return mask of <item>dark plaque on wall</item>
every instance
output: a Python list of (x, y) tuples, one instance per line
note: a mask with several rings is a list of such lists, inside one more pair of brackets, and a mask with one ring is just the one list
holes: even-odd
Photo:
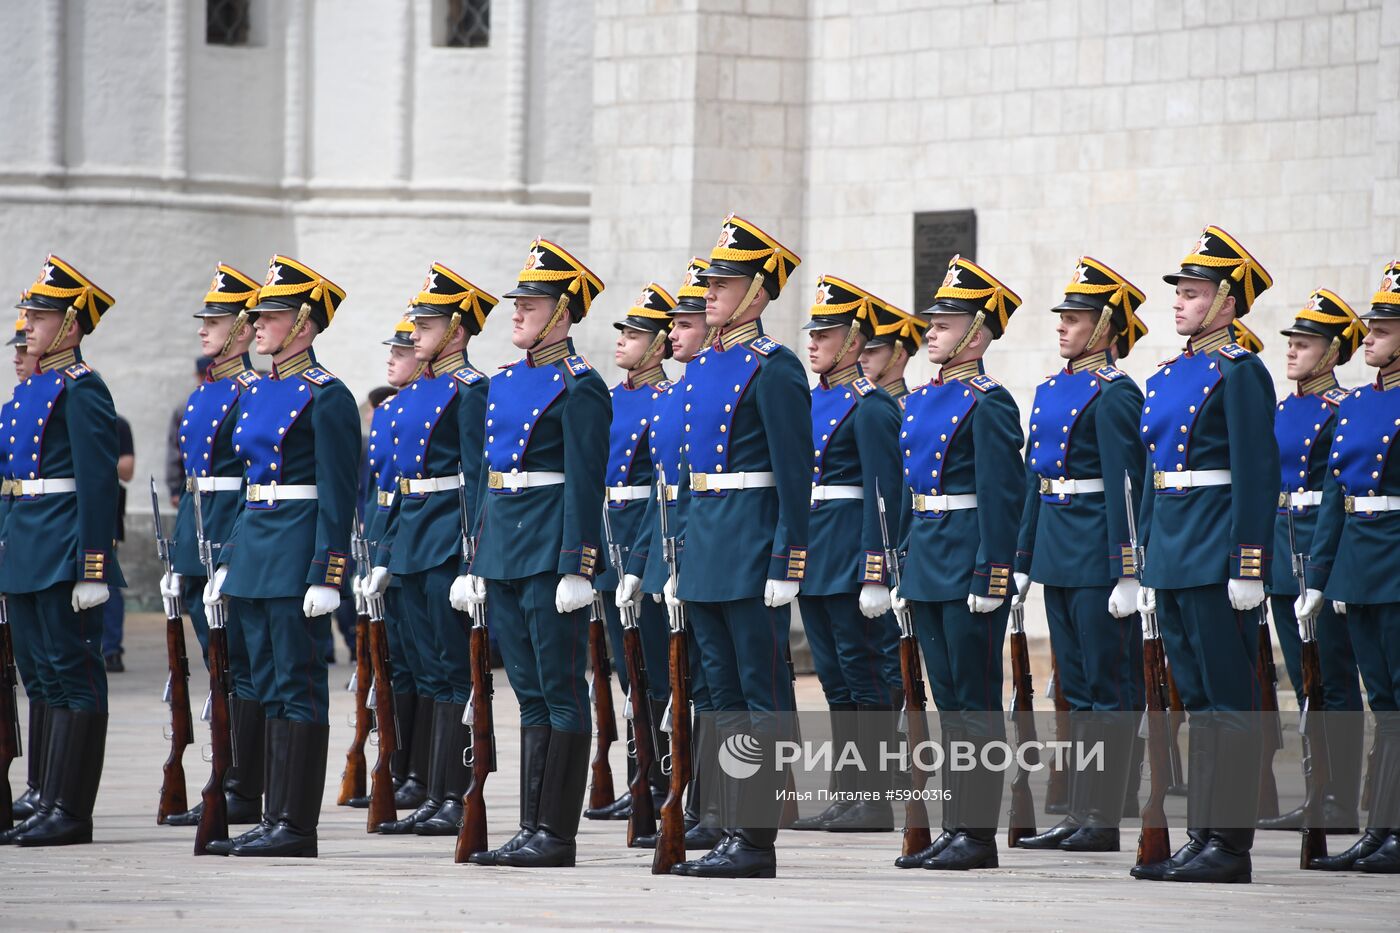
[(910, 310), (918, 311), (928, 307), (939, 284), (944, 278), (949, 260), (956, 254), (975, 260), (976, 252), (976, 218), (974, 209), (963, 210), (920, 212), (914, 214), (913, 245), (914, 299)]

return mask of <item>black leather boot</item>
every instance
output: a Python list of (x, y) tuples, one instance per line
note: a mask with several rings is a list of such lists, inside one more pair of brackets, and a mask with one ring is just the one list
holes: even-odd
[(205, 853), (228, 856), (235, 846), (250, 842), (270, 830), (275, 823), (275, 815), (281, 811), (284, 801), (277, 793), (282, 789), (273, 781), (273, 765), (278, 756), (284, 754), (288, 721), (284, 719), (268, 718), (264, 722), (261, 758), (263, 796), (261, 818), (253, 828), (231, 839), (209, 841), (205, 847)]
[(734, 831), (728, 845), (712, 859), (698, 861), (689, 875), (693, 877), (712, 878), (776, 878), (776, 861), (775, 844), (777, 828), (745, 828)]
[[(1261, 758), (1262, 736), (1257, 728), (1227, 729), (1216, 723), (1210, 727), (1214, 734), (1214, 753), (1207, 779), (1201, 781), (1209, 798), (1209, 817), (1210, 833), (1204, 849), (1188, 863), (1165, 872), (1162, 879), (1170, 881), (1208, 883), (1249, 883), (1252, 878), (1250, 851), (1253, 843), (1259, 798), (1259, 782), (1255, 778)], [(1187, 783), (1193, 791), (1197, 780), (1194, 772)]]
[(1357, 858), (1353, 867), (1364, 872), (1380, 874), (1400, 874), (1400, 838), (1395, 827), (1400, 826), (1400, 736), (1382, 734), (1377, 737), (1377, 751), (1370, 822), (1390, 827), (1388, 835), (1375, 851)]
[(441, 809), (445, 800), (445, 784), (449, 762), (451, 738), (446, 720), (439, 711), (449, 704), (433, 702), (424, 716), (421, 706), (415, 715), (424, 717), (418, 720), (418, 727), (428, 733), (429, 759), (427, 773), (427, 791), (422, 803), (405, 818), (378, 824), (376, 831), (381, 834), (394, 835), (414, 834), (417, 825), (430, 819)]
[(470, 728), (461, 722), (465, 709), (464, 703), (440, 702), (435, 704), (433, 726), (435, 734), (441, 736), (437, 741), (444, 745), (442, 804), (433, 815), (415, 825), (413, 831), (417, 835), (440, 836), (456, 836), (460, 830), (464, 812), (462, 799), (470, 779), (470, 769), (464, 761), (471, 742)]
[[(28, 816), (18, 820), (10, 830), (0, 831), (0, 845), (14, 845), (19, 835), (36, 826), (47, 815), (53, 804), (53, 795), (44, 796), (44, 783), (49, 777), (49, 763), (54, 753), (54, 748), (66, 740), (67, 719), (58, 715), (58, 707), (47, 706), (43, 722), (43, 747), (37, 749), (31, 745), (31, 768), (37, 763), (39, 770), (35, 783), (39, 790)], [(65, 732), (63, 739), (55, 735), (58, 728), (63, 728)], [(59, 726), (55, 725), (55, 719), (65, 719)]]
[[(964, 870), (997, 868), (999, 864), (996, 833), (1005, 773), (986, 768), (980, 764), (981, 749), (996, 736), (989, 736), (984, 732), (969, 737), (977, 747), (978, 764), (963, 774), (957, 784), (960, 801), (954, 801), (955, 836), (939, 853), (923, 863), (921, 867), (928, 870)], [(1000, 717), (1000, 713), (978, 716), (981, 731), (992, 725), (991, 716)]]
[(497, 865), (516, 867), (574, 867), (576, 857), (576, 839), (588, 777), (592, 737), (590, 733), (575, 733), (553, 730), (550, 736), (543, 777), (544, 792), (539, 802), (538, 828), (526, 843), (515, 851), (501, 853), (496, 860)]
[(1254, 828), (1213, 830), (1205, 846), (1199, 854), (1184, 865), (1165, 871), (1162, 880), (1184, 882), (1215, 883), (1250, 883), (1252, 877), (1250, 851), (1254, 834)]
[(248, 842), (234, 846), (230, 854), (237, 857), (317, 857), (317, 828), (325, 785), (329, 732), (329, 725), (289, 720), (285, 727), (286, 736), (279, 755), (275, 755), (270, 777), (273, 784), (280, 785), (278, 795), (282, 805), (270, 829)]
[[(748, 714), (721, 713), (709, 713), (697, 718), (697, 749), (705, 748), (703, 759), (699, 757), (702, 753), (697, 750), (696, 764), (712, 762), (696, 773), (705, 775), (711, 786), (706, 791), (713, 806), (714, 840), (705, 854), (673, 866), (671, 870), (672, 875), (694, 876), (698, 866), (708, 864), (724, 857), (729, 848), (738, 844), (737, 823), (739, 782), (729, 778), (715, 766), (722, 736), (734, 734), (737, 729), (747, 728)], [(705, 734), (700, 732), (702, 722), (706, 730)], [(688, 833), (687, 850), (691, 849)], [(726, 719), (722, 726), (721, 717)]]
[(552, 731), (549, 725), (537, 726), (522, 726), (521, 731), (520, 764), (520, 807), (519, 828), (515, 835), (499, 848), (473, 854), (467, 858), (469, 863), (481, 865), (495, 865), (499, 857), (523, 847), (535, 833), (538, 827), (539, 807), (542, 794), (546, 760)]
[(226, 773), (224, 784), (229, 824), (257, 824), (261, 818), (265, 771), (264, 753), (266, 721), (262, 703), (234, 696), (230, 702), (234, 762)]
[[(780, 715), (760, 722), (756, 717), (751, 728), (763, 751), (759, 771), (745, 780), (726, 780), (724, 786), (726, 822), (730, 827), (728, 839), (698, 861), (681, 863), (690, 867), (686, 875), (702, 878), (774, 878), (776, 874), (775, 843), (783, 805), (778, 793), (786, 787), (787, 772), (775, 766), (776, 737), (784, 733)], [(733, 734), (736, 725), (726, 725), (719, 731), (725, 735)], [(737, 826), (744, 819), (760, 825)]]
[(1188, 725), (1187, 800), (1187, 842), (1167, 859), (1144, 865), (1135, 865), (1130, 871), (1131, 876), (1140, 880), (1164, 881), (1166, 873), (1186, 865), (1204, 851), (1211, 832), (1207, 825), (1210, 808), (1210, 787), (1214, 762), (1215, 742), (1213, 729), (1202, 719), (1193, 715)]
[(1358, 870), (1369, 873), (1384, 874), (1400, 874), (1400, 835), (1393, 831), (1375, 852), (1357, 859), (1354, 866)]
[(41, 700), (30, 699), (29, 708), (28, 741), (25, 747), (29, 749), (27, 764), (27, 785), (25, 791), (12, 802), (12, 818), (18, 823), (34, 814), (40, 797), (45, 753), (47, 748), (46, 735), (49, 708), (47, 703)]
[(1115, 712), (1090, 713), (1085, 735), (1086, 742), (1102, 742), (1102, 766), (1081, 771), (1077, 778), (1084, 787), (1081, 806), (1083, 824), (1079, 830), (1061, 842), (1061, 851), (1092, 852), (1116, 852), (1120, 850), (1121, 805), (1128, 793), (1129, 775), (1133, 763), (1134, 725), (1131, 714)]
[[(796, 819), (788, 828), (797, 831), (822, 831), (828, 829), (827, 824), (838, 818), (854, 805), (853, 801), (841, 799), (841, 794), (855, 792), (855, 772), (849, 768), (838, 770), (833, 767), (829, 780), (829, 788), (833, 801), (823, 810), (816, 814)], [(837, 703), (829, 705), (829, 718), (831, 726), (832, 740), (838, 758), (848, 742), (852, 743), (857, 739), (853, 721), (858, 707), (854, 704)]]
[(1377, 852), (1387, 840), (1389, 833), (1388, 829), (1367, 827), (1360, 839), (1347, 849), (1335, 855), (1313, 858), (1306, 867), (1311, 870), (1332, 871), (1355, 871), (1356, 862)]
[(940, 831), (933, 837), (930, 845), (913, 853), (896, 857), (894, 866), (901, 869), (918, 869), (942, 852), (953, 840), (956, 834), (952, 820), (952, 800), (956, 800), (959, 794), (959, 772), (954, 772), (948, 762), (946, 753), (951, 747), (951, 742), (961, 737), (950, 725), (950, 721), (944, 721), (940, 733), (940, 739), (945, 752), (944, 763), (939, 773), (939, 787), (948, 792), (948, 800), (941, 805)]
[(395, 793), (395, 808), (413, 810), (421, 806), (428, 798), (428, 776), (430, 772), (430, 752), (432, 741), (432, 711), (435, 701), (430, 697), (414, 694), (396, 695), (401, 727), (406, 709), (408, 721), (411, 725), (407, 736), (400, 734), (399, 738), (403, 746), (403, 781), (398, 786)]
[(1365, 727), (1365, 713), (1360, 711), (1326, 712), (1326, 725), (1331, 767), (1331, 779), (1326, 789), (1333, 801), (1336, 823), (1328, 816), (1327, 833), (1348, 833), (1347, 827), (1356, 827), (1360, 825), (1358, 817), (1364, 755)]
[(830, 832), (892, 832), (894, 828), (893, 810), (888, 793), (891, 789), (890, 774), (882, 768), (881, 749), (893, 747), (897, 722), (895, 713), (884, 706), (858, 705), (855, 727), (857, 747), (865, 770), (855, 772), (853, 784), (862, 794), (863, 799), (846, 808), (844, 812), (829, 820), (824, 828)]
[(1016, 846), (1020, 848), (1035, 850), (1059, 850), (1064, 842), (1080, 831), (1087, 808), (1087, 796), (1093, 789), (1089, 776), (1078, 768), (1074, 751), (1090, 740), (1089, 713), (1075, 712), (1071, 721), (1071, 746), (1066, 757), (1066, 778), (1068, 785), (1067, 811), (1062, 819), (1044, 832), (1021, 839)]
[(50, 726), (63, 743), (50, 747), (43, 797), (48, 797), (50, 784), (54, 786), (52, 804), (36, 824), (19, 834), (14, 841), (21, 846), (58, 846), (92, 843), (92, 814), (104, 764), (108, 714), (60, 708), (51, 713)]
[[(1323, 813), (1323, 825), (1328, 833), (1343, 834), (1353, 834), (1359, 830), (1355, 825), (1347, 825), (1357, 823), (1355, 810), (1348, 812), (1342, 808), (1336, 796), (1331, 793), (1325, 793), (1322, 801)], [(1257, 829), (1268, 831), (1285, 830), (1299, 831), (1302, 827), (1306, 809), (1301, 805), (1276, 817), (1259, 819)]]

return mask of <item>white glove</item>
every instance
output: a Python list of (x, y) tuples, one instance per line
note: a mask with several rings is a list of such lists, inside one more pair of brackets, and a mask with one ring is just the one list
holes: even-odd
[(681, 601), (676, 594), (676, 578), (669, 576), (663, 587), (663, 599), (670, 610), (678, 609), (682, 605)]
[(1138, 612), (1144, 614), (1156, 613), (1157, 604), (1155, 588), (1145, 586), (1141, 586), (1138, 591), (1136, 599), (1136, 607)]
[(1108, 606), (1109, 611), (1112, 616), (1120, 619), (1128, 617), (1136, 612), (1141, 588), (1139, 583), (1134, 577), (1123, 577), (1117, 581), (1109, 597)]
[(862, 584), (858, 599), (858, 606), (863, 616), (873, 619), (881, 616), (890, 610), (891, 602), (890, 590), (886, 586), (870, 583)]
[(474, 608), (485, 603), (486, 593), (484, 579), (474, 575), (460, 575), (454, 579), (449, 591), (449, 601), (453, 609), (462, 612), (469, 612)]
[(392, 576), (387, 568), (382, 566), (375, 566), (371, 570), (367, 583), (366, 595), (383, 595), (388, 589)]
[(1265, 599), (1265, 592), (1263, 580), (1246, 580), (1233, 578), (1228, 581), (1227, 590), (1230, 602), (1233, 608), (1238, 611), (1247, 611), (1258, 607)]
[(795, 581), (777, 580), (768, 579), (765, 584), (764, 601), (765, 605), (771, 608), (778, 608), (790, 604), (798, 595), (799, 583)]
[(308, 618), (314, 618), (333, 613), (338, 609), (341, 601), (340, 593), (337, 589), (322, 585), (310, 585), (303, 599), (303, 613)]
[(1295, 615), (1300, 624), (1305, 621), (1315, 618), (1322, 608), (1323, 594), (1321, 590), (1311, 588), (1307, 588), (1294, 602)]
[(564, 614), (576, 611), (590, 604), (594, 592), (590, 581), (581, 575), (571, 574), (566, 574), (561, 577), (556, 590), (555, 604), (557, 612)]
[(159, 587), (162, 597), (170, 599), (179, 599), (181, 594), (181, 584), (182, 578), (180, 574), (173, 571), (170, 571), (163, 574), (161, 578)]
[(1031, 583), (1028, 573), (1013, 573), (1013, 577), (1017, 591), (1015, 595), (1011, 597), (1012, 606), (1019, 606), (1023, 605)]
[(110, 592), (109, 584), (94, 582), (78, 582), (73, 586), (71, 603), (73, 611), (78, 612), (101, 605), (109, 600)]
[(352, 594), (357, 604), (360, 604), (364, 596), (362, 582), (362, 578), (357, 575), (353, 575), (351, 581)]
[(968, 598), (967, 603), (969, 610), (974, 613), (988, 613), (997, 609), (1005, 602), (1005, 598), (1000, 598), (986, 597), (973, 594), (970, 594)]
[(214, 577), (206, 582), (202, 600), (206, 607), (215, 606), (222, 598), (222, 589), (228, 572), (226, 566), (222, 566), (216, 569)]
[(1347, 604), (1342, 601), (1334, 600), (1332, 603), (1334, 611), (1339, 615), (1346, 615), (1347, 609)]
[(615, 604), (619, 609), (633, 607), (637, 605), (640, 593), (641, 578), (632, 574), (625, 574), (622, 579), (615, 593)]
[(904, 613), (908, 607), (908, 600), (904, 597), (900, 595), (897, 588), (890, 589), (891, 608), (895, 613)]

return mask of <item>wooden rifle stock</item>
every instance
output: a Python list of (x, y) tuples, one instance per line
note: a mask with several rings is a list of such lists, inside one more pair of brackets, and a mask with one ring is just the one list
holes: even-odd
[(1261, 684), (1261, 696), (1259, 708), (1261, 712), (1261, 724), (1265, 732), (1259, 770), (1259, 796), (1258, 817), (1263, 818), (1277, 817), (1279, 813), (1277, 785), (1273, 771), (1273, 758), (1282, 745), (1281, 722), (1279, 716), (1277, 688), (1277, 676), (1271, 634), (1265, 613), (1261, 609), (1258, 627), (1258, 652), (1257, 675)]
[(366, 791), (366, 763), (365, 747), (370, 729), (370, 711), (368, 707), (368, 700), (371, 676), (371, 667), (367, 616), (362, 614), (357, 617), (355, 629), (356, 649), (355, 698), (355, 727), (351, 745), (348, 750), (337, 801), (340, 806), (350, 805), (352, 799), (365, 797)]
[(1149, 769), (1149, 793), (1140, 810), (1141, 826), (1137, 849), (1136, 865), (1145, 865), (1163, 861), (1172, 855), (1164, 806), (1171, 778), (1170, 746), (1172, 741), (1168, 719), (1169, 699), (1167, 695), (1165, 656), (1162, 640), (1159, 636), (1143, 638), (1143, 662), (1146, 691), (1146, 715), (1148, 731), (1146, 746)]
[(193, 729), (189, 693), (189, 668), (187, 660), (182, 617), (168, 615), (166, 627), (167, 659), (169, 674), (169, 700), (171, 712), (170, 749), (164, 768), (156, 822), (163, 825), (169, 816), (185, 812), (188, 808), (182, 758), (184, 751), (193, 741)]
[(655, 835), (657, 831), (655, 809), (649, 781), (651, 770), (657, 759), (656, 736), (650, 703), (647, 674), (645, 669), (639, 627), (623, 627), (623, 655), (629, 681), (632, 715), (632, 732), (636, 763), (635, 771), (629, 785), (632, 801), (627, 830), (627, 847), (633, 847), (638, 837)]
[[(471, 626), (469, 637), (472, 690), (470, 706), (472, 756), (469, 783), (463, 797), (464, 816), (455, 847), (454, 862), (465, 863), (472, 854), (488, 850), (487, 816), (484, 798), (484, 786), (489, 774), (496, 769), (496, 757), (492, 701), (493, 691), (488, 629), (482, 621)], [(484, 619), (484, 606), (480, 613)]]
[(194, 856), (209, 854), (205, 847), (209, 842), (229, 839), (227, 804), (224, 787), (227, 772), (232, 764), (233, 752), (228, 687), (228, 648), (226, 627), (210, 627), (208, 644), (210, 695), (211, 763), (210, 777), (200, 793), (203, 805), (194, 840)]
[(374, 693), (374, 723), (377, 734), (377, 758), (371, 777), (366, 830), (374, 834), (381, 823), (394, 821), (396, 817), (391, 759), (398, 747), (397, 732), (397, 718), (392, 683), (393, 672), (390, 660), (387, 630), (384, 620), (371, 617), (368, 626), (369, 657), (373, 675), (372, 686)]
[(914, 751), (929, 739), (926, 716), (926, 693), (916, 635), (901, 635), (899, 643), (901, 678), (907, 736), (911, 757), (910, 762), (911, 795), (905, 806), (905, 824), (902, 835), (901, 854), (911, 855), (928, 848), (932, 843), (928, 813), (922, 797), (931, 773), (919, 765)]
[(1324, 824), (1324, 800), (1326, 788), (1331, 779), (1329, 743), (1326, 728), (1325, 702), (1319, 648), (1315, 636), (1302, 642), (1300, 652), (1303, 681), (1304, 704), (1302, 728), (1304, 752), (1303, 765), (1306, 787), (1301, 833), (1300, 868), (1308, 870), (1311, 859), (1327, 856), (1326, 828)]
[(619, 738), (611, 688), (611, 667), (608, 657), (603, 609), (599, 597), (595, 596), (593, 617), (589, 626), (589, 654), (594, 673), (593, 684), (596, 737), (595, 753), (590, 763), (591, 777), (589, 809), (604, 808), (616, 800), (616, 796), (609, 756), (611, 745)]
[[(1037, 741), (1033, 709), (1033, 685), (1027, 640), (1024, 630), (1017, 625), (1010, 636), (1013, 688), (1012, 706), (1017, 745), (1024, 746)], [(1016, 775), (1011, 782), (1007, 845), (1015, 848), (1022, 839), (1036, 834), (1034, 801), (1030, 789), (1029, 770), (1018, 765)], [(1026, 763), (1032, 765), (1038, 763), (1038, 754), (1032, 746), (1025, 749)]]
[(668, 644), (669, 675), (671, 700), (670, 767), (668, 791), (660, 811), (660, 826), (651, 874), (668, 875), (672, 867), (686, 860), (685, 837), (684, 796), (692, 776), (690, 693), (688, 649), (688, 634), (684, 627), (671, 631)]
[(21, 755), (21, 728), (19, 720), (17, 701), (17, 677), (11, 632), (9, 624), (0, 624), (0, 830), (7, 830), (13, 827), (13, 796), (8, 774), (11, 763)]

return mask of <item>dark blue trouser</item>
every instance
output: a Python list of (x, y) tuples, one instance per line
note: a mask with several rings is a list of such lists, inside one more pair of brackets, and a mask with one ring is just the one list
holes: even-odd
[(698, 646), (712, 710), (720, 711), (792, 711), (795, 705), (787, 654), (791, 620), (791, 607), (768, 608), (760, 597), (725, 602), (687, 602), (690, 623)]
[[(669, 664), (667, 644), (669, 636), (669, 622), (664, 604), (658, 604), (650, 596), (642, 595), (638, 602), (638, 626), (642, 644), (643, 662), (648, 682), (648, 693), (654, 700), (663, 701), (669, 696), (668, 668)], [(623, 633), (620, 612), (615, 603), (615, 591), (601, 591), (605, 612), (613, 668), (625, 693), (630, 692), (623, 645)]]
[[(258, 699), (251, 672), (248, 652), (242, 627), (239, 623), (233, 600), (227, 599), (226, 604), (226, 638), (228, 646), (228, 660), (231, 683), (234, 695), (242, 699), (251, 700)], [(205, 606), (201, 597), (208, 578), (181, 576), (181, 598), (200, 646), (205, 668), (208, 668), (208, 629)]]
[(11, 598), (6, 600), (12, 644), (17, 671), (29, 702), (49, 702), (49, 696), (54, 687), (42, 677), (39, 655), (42, 643), (38, 616), (32, 611), (26, 612), (19, 608), (21, 604), (17, 599)]
[[(1315, 623), (1321, 667), (1325, 707), (1329, 711), (1360, 711), (1363, 707), (1356, 659), (1347, 627), (1347, 619), (1334, 611), (1330, 600), (1325, 600)], [(1296, 597), (1292, 595), (1270, 596), (1275, 633), (1284, 657), (1291, 683), (1300, 706), (1302, 702), (1303, 681), (1301, 663), (1301, 638), (1293, 605)]]
[(18, 636), (33, 664), (33, 677), (41, 687), (44, 699), (50, 706), (97, 713), (107, 713), (107, 681), (102, 650), (102, 606), (75, 613), (71, 605), (73, 581), (63, 581), (40, 591), (7, 595), (7, 603), (13, 636)]
[[(897, 648), (897, 627), (889, 613), (872, 620), (860, 613), (857, 593), (799, 597), (803, 625), (828, 705), (849, 704), (885, 708), (895, 704), (900, 688)], [(892, 668), (895, 680), (888, 679)]]
[(400, 599), (403, 616), (413, 646), (409, 651), (418, 659), (415, 679), (417, 692), (441, 702), (466, 703), (471, 688), (469, 620), (451, 607), (449, 600), (450, 587), (458, 572), (460, 560), (456, 557), (428, 571), (400, 576)]
[(384, 597), (385, 628), (388, 638), (390, 665), (392, 670), (393, 693), (398, 694), (410, 694), (419, 692), (417, 678), (421, 663), (418, 656), (418, 648), (412, 636), (412, 630), (404, 619), (402, 584), (388, 588)]
[(328, 725), (328, 667), (324, 651), (324, 643), (330, 636), (331, 614), (309, 619), (302, 612), (303, 597), (260, 599), (229, 597), (232, 614), (239, 619), (247, 649), (256, 699), (263, 704), (266, 717)]
[(588, 654), (588, 608), (562, 615), (555, 609), (555, 595), (560, 577), (556, 573), (543, 573), (520, 579), (503, 581), (486, 580), (488, 624), (496, 634), (506, 672), (519, 704), (522, 727), (548, 725), (557, 730), (574, 733), (591, 732), (591, 714), (586, 674)]
[(935, 602), (911, 602), (916, 630), (926, 663), (930, 688), (939, 712), (944, 714), (971, 711), (998, 711), (1002, 709), (1003, 650), (1010, 609), (1007, 601), (991, 613), (971, 613), (964, 599)]
[(123, 588), (115, 586), (109, 586), (109, 599), (102, 606), (102, 621), (103, 625), (102, 650), (104, 655), (123, 654), (125, 607)]
[(1400, 604), (1353, 604), (1347, 606), (1346, 620), (1371, 709), (1375, 713), (1377, 732), (1400, 733), (1400, 685)]
[(1062, 588), (1047, 585), (1043, 587), (1048, 624), (1056, 661), (1059, 688), (1073, 711), (1114, 711), (1139, 709), (1142, 698), (1141, 627), (1136, 613), (1125, 619), (1116, 619), (1108, 610), (1109, 587)]
[(1246, 612), (1235, 611), (1229, 602), (1226, 583), (1186, 589), (1160, 589), (1156, 590), (1158, 622), (1173, 677), (1186, 711), (1236, 712), (1257, 710), (1262, 696), (1257, 670), (1260, 608)]

